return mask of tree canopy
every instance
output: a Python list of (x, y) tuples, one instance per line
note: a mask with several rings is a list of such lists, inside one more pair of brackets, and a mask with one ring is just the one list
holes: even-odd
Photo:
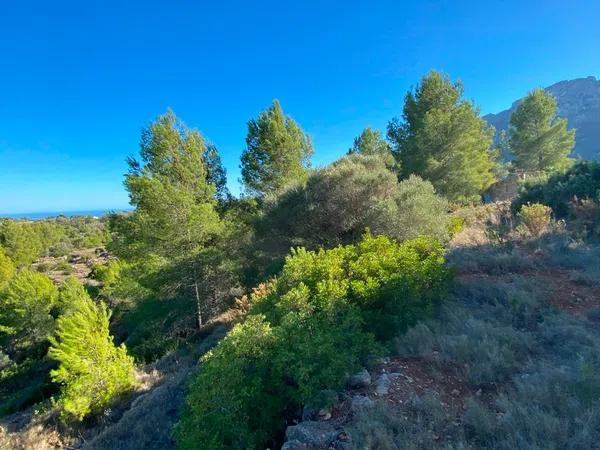
[(242, 180), (246, 190), (249, 194), (261, 197), (267, 194), (275, 193), (288, 184), (292, 182), (305, 179), (307, 175), (313, 150), (311, 140), (291, 117), (285, 115), (278, 100), (274, 100), (270, 107), (248, 122), (248, 131), (246, 139), (246, 147), (241, 158), (241, 166)]
[(0, 303), (0, 330), (10, 338), (12, 348), (16, 350), (25, 349), (43, 343), (53, 331), (54, 319), (51, 314), (56, 304), (58, 297), (58, 291), (51, 280), (43, 274), (27, 270), (24, 270), (15, 275), (9, 283)]
[(575, 144), (575, 130), (567, 130), (567, 119), (557, 117), (557, 106), (556, 99), (550, 94), (541, 89), (535, 89), (521, 102), (510, 118), (509, 135), (509, 144), (514, 157), (515, 168), (528, 172), (549, 172), (567, 168), (571, 162), (569, 156)]
[(460, 82), (452, 83), (448, 76), (438, 72), (432, 71), (423, 78), (414, 92), (408, 92), (405, 99), (402, 120), (394, 119), (388, 124), (388, 137), (393, 146), (393, 151), (400, 165), (401, 176), (405, 178), (413, 174), (431, 182), (439, 193), (454, 201), (468, 201), (477, 199), (494, 181), (495, 153), (491, 151), (494, 130), (479, 115), (479, 111), (470, 101), (463, 99), (463, 88)]
[[(169, 282), (193, 293), (198, 302), (198, 319), (201, 324), (200, 277), (198, 263), (201, 252), (216, 242), (223, 231), (223, 224), (216, 209), (215, 185), (209, 182), (209, 169), (204, 157), (208, 148), (203, 138), (197, 130), (188, 128), (169, 110), (143, 131), (140, 152), (140, 160), (129, 158), (130, 171), (126, 178), (125, 185), (135, 210), (131, 216), (114, 216), (111, 226), (116, 235), (112, 247), (122, 256), (132, 258), (153, 255), (163, 258), (167, 270), (170, 275)], [(213, 153), (212, 160), (216, 160)]]

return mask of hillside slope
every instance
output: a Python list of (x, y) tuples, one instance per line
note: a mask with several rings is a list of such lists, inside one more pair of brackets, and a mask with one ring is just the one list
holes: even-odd
[[(570, 127), (577, 130), (574, 155), (586, 159), (600, 159), (600, 81), (591, 75), (590, 77), (561, 81), (544, 89), (557, 98), (559, 116), (567, 118)], [(513, 103), (510, 108), (496, 114), (489, 114), (483, 117), (499, 132), (508, 128), (509, 120), (512, 113), (517, 107), (521, 100), (519, 99)]]

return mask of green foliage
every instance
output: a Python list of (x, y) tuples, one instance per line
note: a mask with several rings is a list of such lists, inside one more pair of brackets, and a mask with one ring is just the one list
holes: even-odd
[[(269, 438), (270, 431), (284, 427), (283, 418), (277, 416), (285, 407), (285, 399), (276, 395), (276, 380), (271, 379), (271, 359), (275, 354), (276, 338), (271, 327), (262, 316), (257, 315), (248, 319), (245, 323), (237, 325), (231, 331), (216, 347), (204, 357), (200, 374), (196, 377), (190, 386), (185, 409), (181, 419), (175, 431), (180, 448), (190, 449), (259, 448)], [(270, 391), (275, 391), (274, 394), (268, 395)]]
[(98, 263), (94, 264), (90, 273), (90, 277), (98, 281), (104, 285), (110, 286), (117, 282), (120, 272), (122, 265), (118, 260), (111, 260), (105, 263)]
[(109, 222), (114, 235), (111, 248), (119, 257), (133, 261), (157, 257), (162, 259), (161, 270), (169, 275), (160, 277), (163, 284), (161, 289), (196, 297), (198, 304), (198, 322), (202, 325), (202, 311), (206, 304), (200, 293), (203, 275), (201, 271), (206, 252), (211, 253), (224, 232), (224, 225), (216, 209), (215, 187), (210, 181), (211, 175), (204, 155), (209, 154), (213, 163), (216, 159), (213, 148), (208, 148), (199, 132), (188, 128), (178, 120), (171, 110), (161, 116), (143, 132), (140, 152), (141, 160), (129, 159), (130, 172), (125, 181), (131, 203), (136, 208), (132, 215), (114, 215)]
[(362, 131), (361, 135), (354, 139), (353, 146), (349, 149), (348, 154), (358, 154), (376, 156), (382, 157), (388, 166), (393, 167), (394, 163), (394, 159), (392, 154), (390, 145), (382, 136), (380, 131), (367, 127)]
[(207, 182), (215, 186), (215, 195), (218, 200), (224, 201), (230, 199), (231, 195), (227, 187), (227, 172), (222, 163), (220, 155), (215, 145), (213, 144), (207, 144), (203, 156), (207, 169)]
[(64, 256), (75, 248), (88, 248), (102, 246), (108, 241), (109, 237), (103, 221), (90, 217), (78, 217), (68, 218), (62, 216), (41, 221), (29, 222), (24, 222), (8, 219), (0, 220), (0, 243), (4, 248), (6, 253), (17, 267), (25, 267), (29, 265), (41, 256)]
[(66, 278), (59, 287), (58, 305), (58, 311), (60, 315), (65, 315), (70, 314), (76, 311), (80, 308), (82, 302), (87, 301), (88, 297), (88, 294), (85, 288), (77, 278), (71, 276)]
[(2, 247), (0, 247), (0, 294), (11, 279), (15, 275), (16, 269), (12, 261), (5, 253)]
[(491, 148), (494, 130), (479, 116), (479, 112), (472, 103), (462, 98), (463, 92), (462, 84), (458, 83), (453, 84), (447, 76), (433, 70), (424, 77), (414, 93), (410, 91), (406, 96), (402, 121), (395, 119), (388, 124), (388, 137), (393, 147), (393, 151), (400, 165), (402, 178), (415, 174), (432, 183), (438, 193), (445, 196), (452, 201), (465, 201), (478, 200), (479, 196), (494, 182), (495, 155)]
[(567, 130), (567, 120), (563, 118), (557, 118), (557, 106), (556, 99), (550, 94), (541, 89), (535, 89), (524, 98), (510, 118), (509, 143), (512, 152), (515, 158), (514, 162), (515, 168), (529, 172), (549, 172), (567, 168), (571, 163), (569, 156), (575, 144), (575, 130)]
[(531, 235), (537, 237), (544, 233), (548, 228), (551, 221), (552, 209), (544, 205), (537, 203), (524, 205), (522, 206), (519, 213), (519, 219)]
[(220, 449), (225, 448), (263, 449), (270, 438), (283, 429), (286, 420), (294, 417), (302, 405), (322, 405), (330, 398), (329, 394), (342, 387), (348, 374), (356, 370), (370, 357), (376, 354), (380, 347), (375, 338), (387, 339), (429, 313), (435, 300), (441, 294), (448, 280), (448, 273), (444, 267), (444, 249), (438, 241), (423, 237), (399, 244), (384, 236), (374, 237), (367, 234), (359, 244), (314, 252), (296, 248), (288, 257), (280, 277), (256, 290), (251, 299), (251, 309), (245, 322), (236, 326), (217, 347), (203, 358), (201, 372), (191, 384), (186, 407), (175, 432), (180, 448)]
[(285, 115), (278, 100), (274, 100), (271, 106), (259, 114), (258, 118), (249, 121), (246, 142), (246, 147), (241, 158), (242, 180), (248, 193), (258, 196), (276, 193), (289, 183), (304, 180), (307, 176), (309, 165), (309, 160), (313, 153), (313, 148), (310, 139), (293, 119)]
[(514, 211), (518, 211), (524, 205), (528, 203), (540, 203), (551, 207), (557, 219), (571, 218), (571, 206), (574, 199), (588, 199), (598, 203), (600, 199), (600, 162), (584, 161), (578, 163), (563, 173), (555, 173), (544, 182), (526, 185), (523, 190), (514, 201), (512, 206)]
[(34, 226), (26, 223), (18, 223), (12, 220), (5, 220), (0, 228), (0, 242), (4, 247), (7, 254), (12, 260), (17, 267), (27, 266), (40, 256), (43, 250), (43, 245), (41, 237)]
[(49, 372), (54, 366), (53, 362), (47, 359), (33, 358), (29, 358), (18, 362), (12, 361), (2, 361), (0, 368), (0, 416), (13, 413), (21, 410), (35, 403), (45, 400), (56, 391), (55, 386), (51, 381), (49, 376)]
[(10, 347), (17, 351), (26, 349), (44, 343), (53, 330), (54, 326), (54, 320), (51, 314), (56, 304), (58, 297), (58, 291), (50, 279), (41, 273), (25, 270), (16, 275), (10, 282), (0, 301), (0, 329), (9, 339)]
[(378, 156), (350, 155), (343, 158), (332, 165), (314, 172), (304, 185), (291, 187), (275, 199), (270, 199), (265, 205), (265, 213), (257, 228), (259, 256), (265, 258), (267, 268), (271, 263), (276, 269), (291, 246), (303, 246), (309, 249), (326, 248), (357, 242), (367, 228), (375, 235), (387, 235), (400, 240), (410, 239), (425, 233), (444, 241), (449, 237), (447, 229), (449, 217), (446, 212), (448, 207), (445, 200), (436, 195), (431, 184), (414, 176), (399, 183), (395, 175), (386, 166), (384, 161)]
[(96, 304), (81, 290), (76, 301), (77, 307), (71, 312), (60, 316), (57, 320), (56, 336), (51, 338), (49, 356), (59, 362), (59, 367), (51, 372), (52, 380), (62, 386), (59, 401), (64, 418), (81, 420), (90, 413), (98, 412), (107, 406), (118, 396), (132, 389), (135, 383), (133, 359), (127, 353), (125, 346), (116, 347), (109, 333), (109, 325), (110, 313), (103, 303)]
[(466, 223), (465, 218), (458, 216), (451, 216), (448, 226), (449, 237), (453, 237), (460, 233), (464, 230), (465, 226)]
[(156, 360), (171, 351), (175, 351), (187, 341), (195, 330), (195, 322), (196, 305), (194, 299), (187, 297), (181, 297), (165, 299), (150, 298), (139, 298), (133, 304), (122, 311), (118, 311), (118, 323), (115, 328), (115, 333), (125, 340), (129, 353), (134, 356), (136, 360), (149, 363)]

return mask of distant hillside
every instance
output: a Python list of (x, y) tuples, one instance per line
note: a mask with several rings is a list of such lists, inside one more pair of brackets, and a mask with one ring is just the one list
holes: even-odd
[[(593, 159), (600, 160), (600, 81), (591, 75), (590, 77), (561, 81), (544, 89), (551, 93), (557, 98), (559, 109), (559, 115), (568, 119), (569, 127), (577, 129), (576, 138), (576, 146), (574, 150), (574, 155), (587, 159)], [(489, 114), (483, 117), (499, 131), (507, 129), (510, 116), (521, 100), (516, 100), (510, 108), (497, 114)]]

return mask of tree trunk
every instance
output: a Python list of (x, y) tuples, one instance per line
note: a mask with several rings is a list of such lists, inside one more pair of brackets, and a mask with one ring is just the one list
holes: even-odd
[(202, 329), (203, 324), (202, 319), (201, 302), (199, 294), (198, 283), (196, 282), (195, 281), (194, 286), (195, 294), (197, 303), (197, 307), (198, 323), (199, 329)]

